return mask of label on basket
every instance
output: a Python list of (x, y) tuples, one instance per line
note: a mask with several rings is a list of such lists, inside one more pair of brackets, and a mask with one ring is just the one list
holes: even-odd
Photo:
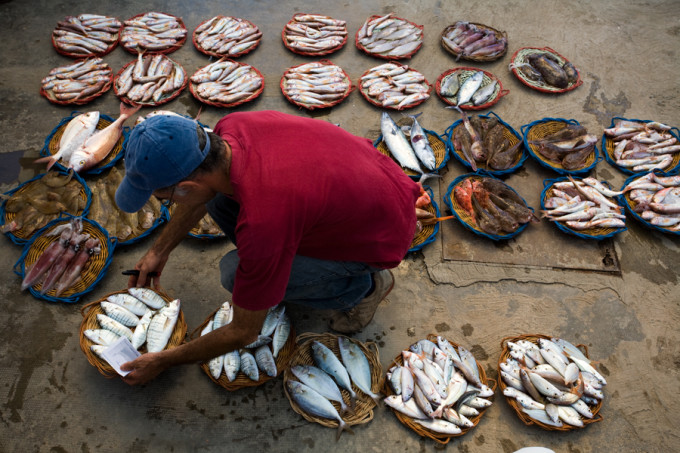
[(132, 345), (126, 337), (121, 337), (114, 342), (102, 352), (102, 358), (108, 362), (115, 370), (119, 375), (124, 376), (130, 373), (128, 371), (124, 371), (119, 368), (122, 364), (133, 360), (141, 355)]

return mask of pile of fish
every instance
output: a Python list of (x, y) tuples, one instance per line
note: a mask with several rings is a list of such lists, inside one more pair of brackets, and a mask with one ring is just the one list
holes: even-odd
[(563, 89), (578, 81), (579, 75), (573, 64), (568, 61), (563, 62), (553, 54), (549, 52), (533, 52), (525, 55), (523, 63), (511, 63), (510, 67), (519, 71), (527, 79), (533, 84), (546, 85), (556, 88)]
[(452, 135), (452, 144), (455, 150), (460, 152), (473, 171), (477, 171), (478, 166), (483, 165), (490, 169), (498, 171), (510, 169), (518, 162), (523, 151), (521, 139), (513, 145), (505, 135), (506, 127), (494, 116), (483, 117), (478, 115), (470, 118), (461, 108), (455, 107), (461, 114), (463, 123), (454, 128)]
[(100, 328), (86, 329), (84, 333), (85, 337), (96, 344), (90, 346), (90, 350), (98, 356), (110, 345), (121, 337), (126, 337), (135, 349), (139, 349), (146, 345), (146, 352), (159, 352), (165, 349), (176, 327), (180, 312), (180, 299), (167, 302), (160, 295), (150, 288), (129, 288), (127, 292), (114, 293), (101, 302), (100, 306), (104, 313), (97, 313), (96, 318)]
[(70, 120), (64, 130), (60, 139), (59, 146), (55, 154), (37, 159), (35, 163), (46, 162), (48, 171), (57, 161), (61, 160), (66, 163), (64, 166), (78, 173), (95, 167), (108, 156), (120, 140), (123, 133), (123, 126), (126, 120), (139, 110), (141, 106), (129, 106), (120, 102), (120, 116), (113, 122), (101, 130), (96, 128), (99, 123), (100, 112), (94, 111), (79, 115)]
[(471, 74), (466, 78), (462, 75), (461, 71), (455, 71), (441, 79), (439, 94), (447, 101), (453, 105), (464, 107), (466, 105), (478, 106), (487, 103), (492, 99), (498, 88), (498, 83), (495, 79), (483, 86), (484, 76), (484, 71), (477, 71)]
[(229, 60), (223, 58), (200, 69), (191, 77), (193, 92), (201, 99), (226, 104), (231, 104), (248, 100), (254, 96), (262, 86), (264, 82), (263, 77), (250, 65)]
[(187, 31), (180, 19), (174, 16), (156, 12), (149, 12), (125, 21), (120, 40), (123, 47), (133, 52), (142, 52), (146, 50), (157, 52), (166, 50), (182, 44), (186, 37)]
[(112, 167), (107, 174), (95, 179), (90, 180), (88, 184), (92, 193), (92, 199), (88, 218), (95, 221), (108, 232), (109, 236), (117, 238), (120, 243), (138, 237), (152, 227), (161, 215), (161, 202), (153, 195), (138, 212), (128, 213), (118, 209), (115, 199), (115, 193), (122, 180), (123, 176), (117, 167)]
[(509, 234), (514, 233), (520, 226), (529, 222), (539, 222), (533, 212), (513, 189), (498, 179), (489, 177), (469, 178), (464, 179), (454, 187), (454, 196), (457, 203), (471, 218), (473, 224), (486, 233), (494, 235)]
[(249, 21), (239, 18), (218, 15), (205, 22), (195, 29), (194, 34), (194, 41), (199, 50), (212, 55), (235, 56), (241, 55), (254, 49), (259, 44), (262, 34), (258, 27)]
[[(241, 349), (232, 351), (212, 359), (207, 364), (211, 375), (216, 381), (224, 374), (229, 382), (235, 381), (240, 371), (252, 381), (260, 381), (260, 371), (271, 377), (276, 377), (278, 373), (276, 362), (279, 353), (288, 340), (291, 329), (291, 323), (289, 318), (285, 313), (285, 306), (281, 304), (269, 310), (263, 323), (262, 328), (257, 340)], [(228, 301), (223, 303), (201, 332), (201, 337), (230, 323), (233, 318), (233, 309)]]
[(463, 428), (471, 428), (475, 424), (467, 417), (475, 417), (492, 404), (488, 398), (492, 397), (494, 392), (481, 379), (477, 362), (471, 353), (461, 346), (455, 347), (445, 338), (438, 336), (437, 343), (424, 339), (412, 344), (408, 350), (402, 352), (403, 364), (392, 367), (386, 375), (394, 394), (389, 396), (384, 400), (387, 405), (410, 418), (416, 423), (437, 433), (454, 435), (461, 433)]
[(636, 172), (650, 171), (656, 169), (664, 170), (671, 166), (675, 156), (680, 150), (680, 145), (677, 138), (670, 131), (670, 126), (657, 122), (649, 122), (622, 120), (616, 120), (613, 127), (604, 130), (605, 136), (614, 141), (614, 148), (613, 155), (615, 164)]
[(457, 59), (462, 57), (471, 59), (480, 58), (491, 58), (500, 56), (507, 50), (507, 40), (504, 36), (499, 38), (494, 31), (465, 21), (458, 21), (443, 34), (442, 41), (445, 47), (453, 53), (457, 55)]
[(435, 170), (437, 165), (435, 155), (425, 131), (417, 120), (417, 115), (409, 115), (413, 122), (409, 132), (410, 139), (407, 139), (402, 129), (394, 121), (388, 113), (383, 112), (381, 118), (381, 125), (382, 139), (392, 155), (400, 165), (404, 168), (424, 175)]
[(299, 52), (313, 54), (326, 54), (338, 49), (344, 44), (347, 34), (346, 21), (334, 19), (328, 16), (315, 14), (295, 14), (291, 21), (286, 24), (283, 35), (284, 42), (286, 46)]
[(53, 32), (52, 38), (54, 43), (57, 48), (65, 53), (79, 55), (79, 56), (100, 55), (106, 53), (110, 47), (117, 43), (119, 36), (119, 31), (122, 25), (116, 18), (106, 16), (90, 14), (82, 14), (76, 17), (74, 16), (68, 16), (62, 21), (58, 22), (57, 26)]
[(374, 67), (361, 76), (360, 87), (363, 94), (374, 103), (383, 106), (398, 109), (409, 108), (429, 98), (430, 87), (423, 74), (407, 66), (393, 63), (388, 63)]
[(637, 213), (646, 221), (653, 225), (666, 228), (672, 231), (680, 231), (680, 176), (663, 176), (651, 172), (633, 180), (622, 189), (634, 203), (633, 210)]
[(64, 102), (76, 102), (85, 99), (102, 92), (110, 87), (113, 73), (109, 65), (100, 58), (95, 56), (95, 58), (85, 59), (69, 65), (59, 67), (52, 69), (46, 77), (41, 80), (42, 88), (48, 95), (48, 99), (52, 95), (56, 100)]
[(563, 122), (564, 127), (548, 135), (534, 140), (528, 141), (529, 144), (535, 146), (538, 153), (547, 160), (567, 170), (577, 170), (584, 167), (587, 159), (595, 152), (595, 147), (598, 137), (592, 134), (588, 134), (586, 128), (578, 124), (571, 124)]
[(510, 356), (500, 364), (500, 373), (505, 387), (502, 392), (507, 398), (515, 400), (523, 412), (532, 419), (549, 426), (561, 427), (565, 424), (576, 427), (584, 427), (583, 417), (591, 420), (594, 416), (592, 410), (603, 398), (603, 388), (606, 384), (606, 380), (593, 366), (591, 361), (575, 346), (563, 339), (557, 338), (548, 339), (538, 338), (537, 342), (525, 340), (511, 341), (506, 342)]
[(550, 197), (545, 200), (543, 216), (552, 221), (564, 222), (568, 227), (577, 230), (583, 230), (593, 228), (625, 228), (625, 215), (621, 213), (622, 209), (613, 198), (622, 194), (624, 192), (612, 191), (594, 177), (588, 177), (580, 180), (569, 178), (569, 181), (562, 181), (556, 182), (551, 186)]
[(9, 196), (3, 194), (6, 223), (0, 228), (1, 233), (15, 232), (25, 238), (29, 238), (38, 230), (57, 218), (63, 213), (78, 215), (82, 214), (87, 202), (86, 198), (81, 194), (83, 187), (79, 181), (68, 175), (53, 171), (49, 172), (27, 184)]
[(412, 55), (415, 51), (419, 49), (423, 41), (423, 34), (422, 27), (416, 25), (404, 19), (394, 17), (394, 13), (390, 13), (384, 16), (368, 18), (357, 33), (356, 37), (357, 45), (366, 52), (375, 56), (387, 58), (403, 58)]
[[(288, 393), (292, 399), (307, 415), (338, 421), (337, 440), (343, 430), (352, 431), (341, 415), (354, 413), (356, 400), (360, 397), (355, 388), (376, 402), (380, 399), (380, 395), (372, 391), (373, 382), (371, 364), (359, 345), (346, 337), (338, 336), (339, 359), (330, 347), (317, 340), (311, 342), (312, 357), (316, 366), (310, 365), (294, 365), (290, 371), (298, 380), (289, 379), (286, 383)], [(341, 389), (349, 395), (349, 406), (345, 401)], [(340, 413), (332, 403), (336, 402), (340, 408)]]
[(114, 86), (117, 96), (126, 98), (134, 103), (140, 103), (147, 104), (158, 103), (169, 97), (184, 86), (186, 76), (183, 68), (165, 55), (159, 54), (143, 56), (140, 52), (136, 62), (128, 64), (122, 72), (116, 79)]
[(55, 227), (45, 235), (48, 237), (59, 236), (59, 238), (48, 245), (33, 264), (27, 269), (21, 285), (21, 291), (41, 283), (40, 294), (43, 295), (55, 288), (55, 297), (59, 297), (63, 292), (77, 282), (86, 268), (91, 257), (101, 252), (99, 239), (92, 237), (87, 233), (82, 233), (82, 218), (75, 217), (70, 221)]
[(282, 88), (285, 95), (296, 103), (309, 108), (322, 107), (333, 105), (344, 99), (351, 87), (351, 83), (346, 73), (338, 65), (313, 62), (289, 68), (283, 75)]

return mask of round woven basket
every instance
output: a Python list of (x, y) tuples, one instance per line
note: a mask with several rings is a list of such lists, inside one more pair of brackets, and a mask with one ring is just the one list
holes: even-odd
[[(49, 102), (60, 105), (84, 105), (101, 96), (107, 92), (111, 88), (113, 80), (113, 71), (109, 68), (110, 73), (109, 80), (104, 84), (100, 90), (85, 97), (66, 100), (57, 99), (53, 91), (51, 90), (45, 90), (41, 85), (40, 94), (48, 100)], [(76, 60), (80, 62), (84, 60)]]
[[(45, 216), (42, 220), (32, 224), (30, 228), (22, 228), (6, 233), (14, 243), (22, 245), (31, 240), (39, 229), (42, 228), (50, 222), (57, 219), (62, 213)], [(85, 207), (74, 212), (64, 212), (68, 215), (79, 216), (86, 215), (91, 202), (91, 192), (84, 181), (79, 175), (74, 173), (71, 179), (79, 185), (79, 195)], [(15, 189), (6, 193), (5, 195), (20, 195), (31, 190), (31, 186), (35, 184), (41, 184), (39, 180), (48, 173), (44, 173), (24, 183)], [(5, 202), (3, 202), (1, 211), (3, 219), (3, 224), (8, 224), (17, 218), (18, 213), (5, 211)], [(68, 177), (64, 170), (57, 170), (64, 178)]]
[[(168, 54), (180, 49), (187, 39), (187, 29), (183, 21), (180, 17), (169, 14), (168, 13), (160, 12), (162, 14), (174, 17), (177, 21), (182, 29), (186, 32), (183, 38), (177, 41), (175, 45), (162, 49), (154, 49), (150, 52), (157, 53)], [(138, 45), (122, 44), (122, 40), (125, 35), (127, 27), (124, 24), (120, 32), (120, 36), (121, 46), (127, 51), (135, 55), (145, 50), (144, 48)], [(127, 20), (131, 20), (145, 16), (150, 13), (141, 13), (130, 18)]]
[[(640, 214), (636, 210), (638, 203), (630, 197), (631, 191), (627, 191), (621, 196), (619, 196), (619, 204), (623, 204), (630, 215), (631, 215), (645, 226), (663, 233), (672, 234), (680, 236), (680, 229), (673, 230), (671, 227), (666, 227), (655, 225), (648, 221), (642, 218)], [(623, 190), (632, 182), (640, 177), (640, 175), (635, 175), (628, 177), (620, 190)], [(669, 176), (668, 174), (657, 170), (656, 173), (661, 176)]]
[[(524, 424), (528, 426), (535, 425), (550, 431), (557, 431), (566, 432), (582, 428), (569, 425), (565, 423), (560, 427), (552, 426), (533, 419), (523, 412), (521, 407), (515, 399), (505, 396), (506, 401)], [(552, 337), (542, 334), (526, 334), (515, 337), (506, 337), (501, 340), (501, 346), (502, 350), (498, 362), (498, 370), (499, 376), (501, 371), (500, 364), (506, 361), (510, 356), (510, 350), (507, 345), (507, 341), (515, 342), (525, 340), (537, 344), (539, 338), (550, 340)], [(605, 418), (599, 412), (602, 406), (602, 401), (599, 401), (597, 405), (593, 406), (589, 405), (589, 407), (594, 416), (592, 419), (583, 418), (584, 427), (590, 424), (601, 421)], [(508, 385), (502, 379), (499, 379), (499, 386), (502, 393)], [(584, 344), (575, 345), (584, 351), (586, 357), (589, 357), (587, 348)]]
[[(439, 135), (432, 131), (425, 130), (425, 134), (434, 153), (436, 166), (435, 171), (440, 170), (446, 163), (448, 159), (448, 154), (446, 145)], [(390, 151), (381, 135), (376, 141), (374, 145), (379, 152), (391, 158), (395, 163), (399, 164)], [(403, 167), (402, 168), (407, 175), (413, 179), (419, 179), (422, 174)], [(408, 140), (409, 136), (405, 133)]]
[[(619, 228), (601, 227), (591, 228), (583, 230), (577, 230), (570, 228), (564, 221), (554, 221), (550, 223), (554, 223), (561, 231), (586, 239), (594, 239), (599, 240), (613, 236), (627, 230), (626, 227)], [(554, 195), (554, 188), (553, 187), (556, 182), (568, 181), (568, 178), (559, 178), (557, 179), (549, 179), (544, 181), (544, 188), (541, 194), (541, 209), (545, 210), (545, 204), (546, 200)], [(618, 200), (609, 198), (609, 200), (618, 203)], [(579, 181), (579, 178), (573, 178), (574, 180)], [(610, 186), (605, 181), (605, 185)]]
[[(237, 106), (251, 101), (260, 96), (264, 89), (265, 83), (264, 77), (259, 70), (252, 66), (245, 63), (238, 62), (234, 62), (241, 66), (246, 66), (251, 68), (257, 75), (261, 81), (260, 87), (251, 95), (247, 97), (232, 103), (226, 103), (209, 100), (199, 95), (196, 90), (197, 84), (189, 79), (189, 88), (192, 95), (201, 102), (215, 107), (228, 108)], [(228, 59), (227, 59), (224, 61), (233, 61)], [(198, 71), (203, 68), (199, 68)]]
[(120, 28), (115, 34), (116, 40), (109, 45), (105, 50), (99, 52), (77, 53), (71, 52), (61, 48), (56, 42), (56, 36), (53, 31), (51, 39), (52, 44), (57, 53), (72, 58), (80, 58), (96, 56), (102, 57), (102, 56), (106, 55), (116, 48), (120, 40)]
[[(152, 100), (144, 102), (138, 101), (133, 101), (128, 98), (127, 95), (119, 95), (117, 88), (117, 81), (128, 66), (135, 64), (137, 60), (133, 60), (122, 67), (115, 76), (113, 86), (114, 94), (122, 101), (131, 105), (154, 106), (158, 106), (169, 102), (179, 96), (186, 87), (189, 80), (183, 67), (178, 63), (168, 57), (167, 58), (171, 61), (176, 69), (184, 73), (184, 82), (179, 88), (168, 94), (164, 94), (162, 98), (157, 102)], [(150, 53), (146, 55), (151, 56), (155, 54)]]
[(280, 81), (280, 88), (285, 98), (294, 105), (311, 110), (332, 107), (340, 103), (349, 96), (349, 95), (355, 88), (352, 84), (348, 74), (341, 68), (330, 61), (324, 59), (317, 62), (329, 66), (335, 66), (342, 72), (347, 85), (347, 88), (341, 96), (334, 100), (321, 105), (304, 103), (293, 100), (289, 95), (285, 87), (286, 76), (293, 71), (291, 70), (310, 63), (305, 63), (288, 68), (284, 73)]
[[(360, 50), (368, 55), (378, 58), (389, 60), (394, 60), (409, 59), (415, 55), (422, 46), (424, 39), (424, 33), (422, 33), (419, 45), (412, 51), (404, 55), (400, 55), (392, 56), (371, 52), (360, 43), (359, 34), (360, 29), (356, 31), (355, 38), (355, 46)], [(406, 22), (423, 31), (424, 27), (423, 25), (418, 25), (410, 21), (396, 16), (392, 16), (393, 19), (401, 20)], [(365, 21), (368, 22), (376, 18), (382, 17), (379, 15), (372, 15)]]
[[(235, 391), (243, 388), (259, 386), (275, 378), (268, 375), (260, 371), (258, 380), (254, 381), (247, 376), (240, 370), (234, 380), (230, 382), (223, 371), (218, 380), (211, 375), (208, 362), (204, 362), (199, 365), (203, 371), (213, 382), (229, 391)], [(277, 378), (288, 365), (295, 351), (295, 330), (291, 324), (291, 330), (286, 342), (279, 352), (275, 360), (277, 371)], [(214, 311), (205, 319), (203, 323), (199, 326), (190, 334), (189, 338), (193, 340), (213, 319), (215, 314), (219, 308)]]
[[(432, 431), (417, 423), (410, 417), (398, 411), (392, 409), (392, 411), (401, 423), (417, 433), (419, 436), (429, 438), (441, 444), (446, 444), (453, 438), (465, 435), (477, 425), (488, 408), (479, 409), (479, 415), (467, 418), (473, 423), (473, 427), (465, 428), (461, 428), (461, 432), (457, 434), (445, 434)], [(486, 383), (495, 392), (497, 381), (487, 377), (483, 367), (477, 363), (481, 381)], [(387, 379), (385, 378), (382, 389), (383, 393), (387, 396), (395, 394)], [(389, 365), (388, 370), (394, 366), (403, 366), (403, 358), (400, 352)], [(437, 335), (433, 334), (428, 334), (427, 339), (435, 343), (437, 342)], [(452, 341), (448, 340), (453, 347), (458, 348), (458, 344)], [(487, 399), (493, 400), (494, 396)]]
[[(469, 170), (473, 169), (465, 157), (462, 150), (456, 149), (453, 144), (453, 139), (459, 128), (465, 128), (462, 120), (457, 120), (445, 131), (446, 141), (446, 145), (450, 153), (462, 164)], [(520, 168), (528, 156), (523, 147), (520, 147), (520, 151), (516, 155), (515, 159), (510, 167), (504, 170), (496, 170), (487, 166), (486, 162), (476, 162), (478, 171), (481, 170), (493, 175), (501, 175), (511, 173)], [(520, 134), (513, 129), (509, 124), (505, 122), (497, 115), (493, 112), (490, 112), (486, 115), (479, 115), (483, 119), (488, 119), (492, 115), (495, 117), (503, 128), (503, 136), (507, 139), (511, 147), (522, 141)]]
[[(414, 252), (422, 249), (426, 245), (434, 241), (439, 228), (439, 222), (427, 225), (423, 225), (421, 231), (417, 232), (412, 242), (408, 252)], [(431, 203), (421, 208), (422, 209), (428, 211), (436, 217), (440, 217), (440, 212), (436, 203), (433, 199)], [(424, 188), (429, 194), (431, 199), (433, 198), (432, 191), (429, 187)]]
[[(111, 241), (105, 231), (95, 223), (83, 218), (83, 227), (82, 234), (86, 233), (99, 240), (100, 252), (90, 257), (81, 272), (79, 279), (57, 297), (55, 287), (44, 294), (40, 293), (43, 283), (41, 279), (28, 290), (37, 298), (53, 302), (73, 303), (78, 301), (82, 295), (92, 290), (105, 274), (112, 259), (115, 243)], [(47, 236), (56, 227), (68, 223), (71, 218), (62, 218), (52, 222), (36, 233), (35, 238), (25, 246), (24, 252), (15, 266), (21, 268), (20, 277), (24, 277), (27, 271), (40, 257), (52, 243), (59, 240), (60, 235)]]
[[(285, 25), (281, 33), (282, 40), (285, 47), (292, 52), (299, 55), (307, 56), (311, 56), (315, 57), (328, 55), (337, 51), (341, 49), (346, 44), (347, 40), (347, 35), (345, 35), (341, 43), (335, 46), (319, 51), (304, 51), (291, 47), (288, 42), (286, 31), (286, 27)], [(286, 25), (296, 23), (295, 17), (305, 15), (308, 13), (296, 13), (293, 17)], [(345, 24), (344, 31), (347, 31)]]
[(550, 54), (557, 58), (562, 65), (568, 61), (567, 59), (549, 47), (540, 48), (528, 47), (522, 47), (514, 53), (510, 67), (514, 75), (518, 78), (520, 82), (533, 89), (546, 93), (552, 93), (557, 94), (567, 92), (575, 89), (584, 83), (577, 68), (578, 77), (575, 82), (570, 82), (566, 88), (560, 88), (528, 79), (523, 73), (516, 68), (517, 65), (527, 63), (526, 58), (529, 54), (538, 53)]
[[(106, 314), (99, 304), (110, 296), (116, 294), (127, 293), (127, 290), (121, 290), (109, 294), (96, 301), (84, 305), (81, 309), (81, 313), (83, 317), (80, 327), (79, 336), (80, 340), (79, 344), (89, 363), (95, 367), (101, 374), (107, 378), (112, 378), (120, 375), (105, 361), (92, 352), (90, 347), (95, 344), (84, 335), (85, 330), (100, 328), (97, 318), (97, 314)], [(165, 349), (170, 349), (178, 346), (184, 343), (187, 329), (183, 311), (180, 309), (177, 321), (174, 329)], [(161, 290), (153, 290), (167, 302), (174, 300)], [(146, 343), (138, 350), (142, 353), (146, 353)]]
[(441, 45), (445, 50), (456, 57), (456, 60), (460, 59), (478, 62), (483, 62), (494, 61), (503, 57), (507, 52), (508, 47), (507, 38), (507, 33), (503, 31), (500, 31), (487, 25), (472, 22), (469, 24), (475, 25), (477, 28), (494, 33), (497, 39), (506, 38), (506, 44), (503, 51), (493, 56), (473, 56), (461, 55), (450, 48), (443, 39), (448, 33), (451, 30), (457, 26), (457, 24), (453, 24), (446, 27), (441, 34)]
[[(293, 356), (284, 372), (284, 391), (294, 411), (299, 414), (308, 421), (316, 423), (329, 428), (337, 428), (339, 424), (336, 420), (328, 419), (311, 415), (307, 413), (293, 400), (288, 391), (286, 384), (288, 380), (297, 380), (290, 370), (295, 365), (307, 365), (316, 366), (311, 346), (313, 341), (317, 341), (326, 346), (341, 360), (338, 342), (339, 335), (328, 333), (321, 334), (309, 333), (303, 333), (297, 337), (296, 341), (298, 345)], [(357, 394), (354, 411), (343, 415), (342, 419), (350, 426), (368, 423), (373, 419), (373, 412), (376, 402), (366, 395), (353, 383), (352, 388)], [(376, 393), (380, 392), (383, 376), (382, 367), (380, 363), (377, 345), (372, 342), (363, 343), (348, 337), (344, 337), (360, 348), (368, 360), (371, 370), (371, 390)], [(344, 401), (348, 406), (350, 403), (350, 395), (346, 390), (340, 389)], [(335, 408), (340, 412), (340, 405), (336, 402), (332, 402)]]
[(197, 26), (192, 35), (192, 41), (196, 49), (203, 54), (220, 58), (220, 57), (237, 58), (253, 51), (260, 45), (262, 38), (258, 38), (253, 46), (248, 48), (244, 51), (232, 54), (226, 53), (219, 53), (215, 51), (205, 49), (195, 40), (198, 36), (196, 30), (209, 21), (215, 20), (216, 21), (225, 18), (232, 18), (244, 22), (246, 22), (259, 31), (258, 27), (250, 21), (242, 18), (236, 18), (232, 16), (225, 16), (219, 15), (202, 22)]
[(461, 67), (447, 70), (439, 76), (435, 84), (435, 92), (443, 102), (451, 106), (456, 106), (455, 99), (446, 97), (441, 94), (441, 85), (449, 76), (458, 76), (461, 84), (475, 73), (481, 71), (485, 74), (480, 89), (491, 84), (495, 81), (497, 85), (493, 93), (485, 103), (479, 105), (475, 105), (470, 102), (460, 105), (460, 108), (464, 110), (481, 110), (489, 108), (497, 103), (501, 98), (509, 93), (509, 90), (503, 89), (501, 80), (491, 73), (477, 68), (467, 67)]
[[(428, 87), (428, 92), (427, 90), (428, 97), (409, 104), (402, 107), (398, 107), (398, 105), (385, 106), (380, 102), (374, 99), (368, 94), (368, 90), (363, 88), (361, 85), (361, 79), (366, 75), (371, 72), (372, 69), (367, 70), (369, 71), (364, 72), (360, 78), (360, 82), (358, 83), (359, 91), (364, 98), (370, 103), (380, 108), (395, 110), (400, 110), (409, 109), (417, 106), (421, 104), (426, 101), (429, 97), (434, 87), (425, 79), (423, 81)], [(398, 66), (405, 66), (401, 64), (396, 62), (392, 62)], [(409, 69), (415, 71), (412, 67)]]

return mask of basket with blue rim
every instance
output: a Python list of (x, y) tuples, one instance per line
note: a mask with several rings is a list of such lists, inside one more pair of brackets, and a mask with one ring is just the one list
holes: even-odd
[[(439, 222), (437, 221), (431, 224), (422, 224), (422, 228), (415, 235), (408, 252), (413, 252), (421, 250), (422, 248), (431, 243), (436, 239), (436, 235), (439, 230)], [(436, 203), (433, 199), (433, 194), (430, 187), (424, 186), (424, 188), (430, 198), (430, 203), (420, 208), (432, 214), (436, 218), (440, 218), (440, 212)]]
[(66, 216), (53, 221), (37, 232), (33, 240), (26, 244), (22, 254), (14, 266), (14, 272), (22, 278), (22, 289), (27, 289), (37, 298), (53, 302), (75, 303), (84, 295), (91, 291), (104, 276), (112, 260), (115, 243), (98, 223), (82, 217)]
[[(618, 198), (620, 193), (612, 190), (610, 185), (605, 181), (598, 181), (593, 177), (585, 178), (562, 177), (544, 180), (544, 188), (541, 194), (541, 208), (544, 218), (548, 218), (563, 232), (583, 238), (601, 240), (626, 231), (625, 218)], [(600, 195), (594, 194), (593, 190), (597, 191)]]
[(656, 170), (643, 175), (632, 175), (624, 183), (621, 190), (623, 194), (619, 196), (620, 202), (632, 216), (646, 226), (661, 232), (680, 235), (680, 214), (677, 209), (680, 204), (680, 177), (677, 170), (672, 173), (667, 173)]
[(510, 239), (516, 236), (524, 230), (530, 222), (539, 222), (538, 218), (534, 215), (534, 211), (516, 191), (499, 179), (485, 172), (463, 174), (458, 177), (448, 187), (444, 200), (452, 212), (465, 227), (474, 233), (493, 240), (501, 240)]
[[(469, 117), (470, 125), (474, 128), (482, 143), (486, 159), (482, 161), (476, 161), (471, 157), (472, 162), (466, 158), (464, 150), (468, 148), (471, 139), (462, 119), (456, 121), (446, 129), (444, 136), (449, 153), (467, 168), (473, 171), (482, 170), (492, 175), (500, 175), (512, 173), (521, 167), (527, 157), (520, 134), (493, 112)], [(489, 154), (490, 149), (494, 152)]]
[(680, 169), (680, 130), (655, 121), (614, 117), (609, 128), (604, 130), (601, 145), (606, 161), (622, 172), (631, 175), (640, 175), (655, 170), (670, 173)]
[(573, 119), (553, 118), (544, 118), (521, 127), (525, 147), (534, 159), (542, 166), (563, 175), (578, 175), (587, 173), (596, 166), (601, 159), (596, 145), (597, 137), (587, 133), (586, 129), (577, 121)]
[(65, 171), (57, 169), (37, 176), (4, 194), (0, 212), (3, 224), (1, 229), (15, 244), (22, 245), (29, 241), (40, 228), (64, 214), (79, 216), (87, 215), (91, 201), (91, 192), (83, 179), (77, 174), (69, 174)]

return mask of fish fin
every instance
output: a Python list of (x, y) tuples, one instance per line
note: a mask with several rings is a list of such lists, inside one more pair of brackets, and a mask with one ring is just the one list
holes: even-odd
[(121, 101), (120, 104), (120, 116), (126, 115), (126, 117), (129, 117), (136, 113), (141, 107), (143, 105), (139, 104), (135, 104), (129, 105)]
[(57, 161), (57, 159), (52, 156), (47, 156), (45, 157), (39, 158), (35, 160), (34, 159), (34, 163), (40, 163), (47, 162), (47, 165), (46, 170), (49, 170)]
[(438, 174), (434, 173), (423, 173), (419, 179), (418, 182), (422, 187), (422, 183), (428, 179), (433, 178), (441, 178), (442, 176)]
[(336, 434), (336, 442), (340, 437), (343, 431), (346, 431), (354, 436), (354, 432), (349, 425), (345, 422), (341, 420), (339, 422), (338, 430)]

